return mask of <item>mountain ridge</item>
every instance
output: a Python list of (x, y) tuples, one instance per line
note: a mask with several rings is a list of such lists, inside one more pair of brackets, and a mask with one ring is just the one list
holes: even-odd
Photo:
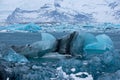
[[(68, 15), (70, 14), (68, 13), (72, 11), (72, 12), (78, 13), (82, 15), (83, 14), (85, 16), (89, 17), (88, 21), (88, 23), (90, 18), (93, 22), (104, 23), (104, 22), (113, 23), (119, 23), (120, 21), (120, 8), (119, 4), (120, 4), (119, 0), (98, 0), (100, 1), (92, 0), (93, 1), (87, 0), (82, 1), (74, 0), (75, 1), (71, 0), (72, 1), (64, 0), (54, 0), (50, 1), (52, 3), (42, 3), (45, 5), (40, 7), (42, 8), (40, 9), (38, 9), (37, 12), (43, 8), (45, 9), (46, 6), (47, 10), (48, 8), (48, 13), (44, 13), (44, 14), (48, 15), (46, 14), (50, 14), (49, 15), (49, 18), (46, 19), (43, 15), (39, 15), (43, 17), (44, 17), (43, 21), (45, 19), (49, 21), (46, 22), (53, 22), (53, 19), (58, 22), (60, 21), (57, 21), (54, 15), (52, 16), (50, 16), (51, 13), (49, 11), (52, 10), (52, 11), (57, 13), (58, 11), (59, 13), (59, 9), (63, 9), (66, 14), (67, 12), (66, 16), (67, 14), (68, 16), (72, 15), (72, 14)], [(80, 18), (78, 19), (72, 19), (74, 21), (71, 21), (71, 22), (80, 22), (81, 19)], [(8, 19), (7, 17), (7, 22), (11, 22), (10, 21), (9, 17), (12, 15), (9, 15)], [(24, 8), (22, 8), (20, 6), (21, 11), (22, 9), (24, 13)], [(29, 12), (30, 10), (28, 9), (25, 10)], [(12, 13), (14, 17), (15, 14), (13, 14), (15, 11)], [(36, 17), (35, 14), (33, 14), (35, 18)], [(62, 22), (66, 21), (62, 19), (62, 18), (60, 19), (64, 21)], [(32, 10), (33, 12), (34, 10), (34, 9)], [(69, 18), (68, 20), (71, 20)], [(45, 11), (44, 9), (43, 11)], [(75, 14), (73, 13), (73, 14), (73, 15)], [(63, 16), (65, 16), (64, 14)], [(65, 17), (64, 19), (66, 19)], [(76, 20), (80, 20), (78, 21)], [(68, 21), (69, 23), (70, 21)], [(17, 11), (16, 12), (17, 14)], [(14, 18), (15, 20), (15, 17)], [(85, 19), (84, 20), (85, 22)]]

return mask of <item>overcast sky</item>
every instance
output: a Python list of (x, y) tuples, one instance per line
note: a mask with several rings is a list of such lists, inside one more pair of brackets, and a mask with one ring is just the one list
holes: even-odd
[(41, 5), (42, 7), (43, 3), (53, 3), (53, 0), (0, 0), (0, 11), (13, 10), (17, 7), (25, 9), (39, 9), (40, 7)]

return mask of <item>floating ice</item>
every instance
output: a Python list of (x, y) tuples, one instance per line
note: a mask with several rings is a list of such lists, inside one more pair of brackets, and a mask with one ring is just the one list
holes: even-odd
[(58, 45), (59, 51), (58, 49), (59, 53), (66, 54), (66, 53), (69, 54), (70, 52), (70, 44), (72, 40), (73, 36), (74, 38), (74, 33), (70, 33), (70, 34), (64, 36), (60, 39), (58, 41)]
[(103, 53), (107, 51), (115, 49), (114, 48), (113, 43), (109, 36), (108, 36), (104, 34), (96, 36), (97, 42), (95, 42), (91, 44), (89, 44), (84, 47), (84, 51), (87, 53)]
[(26, 56), (31, 57), (40, 57), (44, 55), (46, 53), (48, 53), (56, 50), (56, 48), (57, 42), (55, 37), (48, 33), (41, 33), (42, 39), (42, 40), (36, 42), (26, 47), (21, 53)]
[(113, 42), (110, 37), (104, 34), (96, 36), (97, 41), (101, 43), (102, 45), (102, 43), (105, 44), (108, 49), (113, 49), (114, 48), (113, 43)]
[(9, 31), (13, 31), (14, 32), (18, 31), (22, 32), (20, 31), (33, 32), (38, 32), (42, 29), (41, 28), (40, 26), (33, 23), (28, 23), (30, 24), (15, 24), (8, 26), (7, 26), (3, 28), (2, 27), (2, 31), (6, 30)]
[(83, 51), (84, 46), (85, 46), (92, 43), (96, 42), (97, 40), (94, 35), (93, 35), (89, 33), (84, 33), (80, 32), (82, 33), (76, 32), (75, 33), (75, 34), (71, 43), (71, 51), (70, 51), (72, 55), (79, 55), (84, 52)]
[(105, 52), (102, 56), (101, 58), (104, 64), (109, 65), (110, 65), (112, 64), (110, 63), (115, 64), (117, 63), (113, 63), (114, 57), (114, 55), (116, 55), (116, 53), (114, 54), (113, 52)]
[(77, 70), (74, 68), (72, 68), (71, 71), (74, 72)]
[(15, 51), (5, 44), (1, 43), (0, 46), (0, 52), (1, 58), (2, 58), (8, 61), (19, 62), (28, 62), (28, 60), (23, 56), (15, 52)]
[[(91, 75), (86, 72), (81, 72), (74, 74), (70, 74), (70, 77), (75, 80), (93, 80), (93, 79), (92, 75)], [(87, 75), (86, 76), (85, 78), (80, 77), (81, 76), (83, 75)], [(78, 76), (79, 76), (79, 77), (78, 77)]]
[(120, 60), (120, 54), (118, 52), (114, 51), (108, 51), (110, 52), (105, 52), (101, 57), (102, 62), (107, 66), (109, 66), (111, 67), (107, 67), (105, 70), (104, 68), (104, 71), (113, 72), (119, 69), (120, 67), (120, 62), (119, 64)]
[(85, 47), (84, 49), (86, 53), (102, 53), (106, 51), (107, 51), (106, 45), (104, 44), (99, 43), (101, 42), (96, 42), (91, 44), (90, 44), (86, 46)]
[(28, 60), (23, 56), (17, 53), (12, 50), (11, 50), (6, 54), (8, 55), (3, 56), (3, 60), (4, 59), (8, 61), (19, 62), (28, 62)]
[(43, 56), (42, 58), (48, 58), (51, 59), (49, 58), (54, 59), (66, 59), (64, 58), (68, 55), (63, 55), (56, 52), (51, 52), (53, 53), (48, 53)]
[(106, 73), (98, 78), (97, 80), (120, 80), (120, 70), (119, 70), (114, 73)]
[[(68, 74), (65, 73), (67, 72), (64, 72), (61, 66), (57, 68), (58, 75), (59, 77), (58, 76), (59, 79), (72, 80), (93, 80), (93, 79), (92, 75), (91, 75), (86, 72), (82, 72), (74, 73), (75, 74), (71, 73), (70, 75)], [(82, 75), (85, 75), (85, 77), (82, 77)]]

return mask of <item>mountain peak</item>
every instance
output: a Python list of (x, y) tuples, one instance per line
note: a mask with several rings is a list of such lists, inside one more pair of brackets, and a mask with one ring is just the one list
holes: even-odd
[(83, 23), (87, 22), (91, 22), (92, 20), (92, 16), (88, 14), (82, 13), (80, 13), (74, 10), (66, 8), (61, 7), (59, 3), (59, 2), (63, 0), (59, 0), (56, 2), (55, 0), (54, 4), (55, 3), (54, 5), (50, 4), (46, 4), (43, 6), (38, 10), (30, 10), (32, 11), (27, 10), (23, 10), (19, 8), (16, 8), (11, 15), (8, 16), (7, 21), (9, 23), (19, 23), (34, 22), (38, 23), (45, 22), (62, 22), (60, 23), (65, 22), (70, 22), (74, 23), (75, 22), (81, 22), (81, 23), (85, 22)]

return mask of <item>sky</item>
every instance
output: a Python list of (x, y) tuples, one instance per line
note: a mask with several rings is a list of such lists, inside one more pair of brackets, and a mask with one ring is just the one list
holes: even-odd
[(13, 10), (17, 7), (25, 9), (30, 9), (28, 10), (35, 9), (39, 9), (41, 5), (42, 7), (43, 3), (50, 3), (54, 1), (52, 0), (0, 0), (0, 11)]

